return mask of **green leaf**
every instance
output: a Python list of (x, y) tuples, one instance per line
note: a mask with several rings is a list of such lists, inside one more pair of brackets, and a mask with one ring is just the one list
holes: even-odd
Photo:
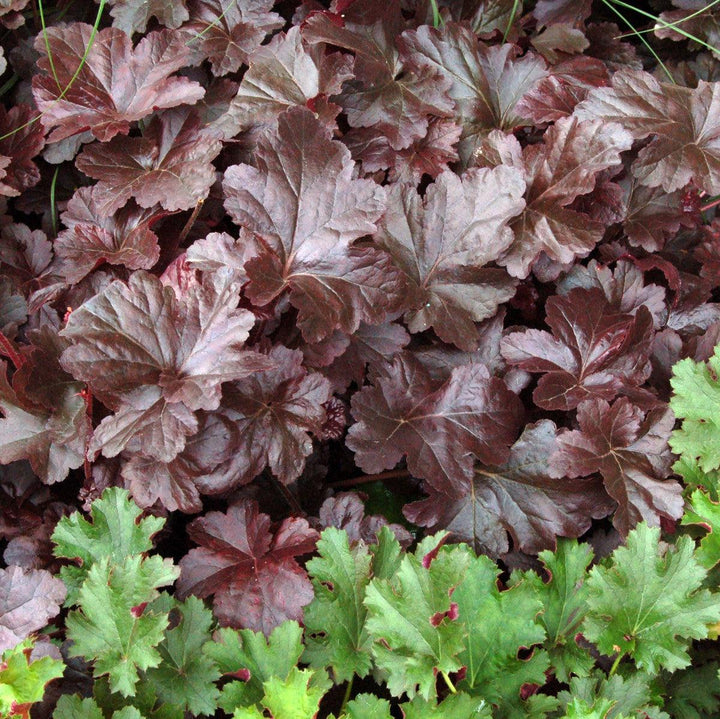
[(203, 652), (203, 645), (211, 639), (210, 631), (213, 624), (213, 616), (211, 610), (206, 607), (201, 599), (191, 596), (183, 603), (175, 601), (174, 605), (181, 616), (180, 624), (165, 633), (165, 640), (157, 647), (163, 662), (156, 668), (152, 668), (147, 671), (147, 679), (154, 687), (160, 701), (181, 707), (194, 715), (206, 715), (215, 713), (220, 692), (214, 683), (222, 676), (215, 662)]
[[(104, 719), (103, 712), (98, 706), (94, 699), (83, 699), (77, 695), (63, 695), (59, 699), (53, 714), (53, 719)], [(127, 706), (112, 713), (112, 719), (145, 719), (137, 708), (131, 706)]]
[(405, 719), (492, 719), (490, 704), (483, 699), (465, 694), (460, 693), (449, 696), (438, 705), (434, 700), (428, 701), (417, 695), (411, 702), (401, 705)]
[(558, 696), (561, 701), (568, 706), (572, 705), (573, 700), (579, 700), (595, 710), (599, 707), (611, 707), (608, 717), (614, 718), (620, 715), (625, 715), (629, 717), (644, 716), (646, 711), (658, 707), (651, 707), (652, 695), (649, 675), (639, 672), (634, 672), (627, 677), (623, 677), (617, 674), (608, 678), (604, 673), (596, 671), (592, 676), (579, 678), (575, 677), (570, 680), (570, 687), (568, 691), (560, 692)]
[(576, 643), (575, 639), (587, 610), (587, 590), (584, 584), (587, 568), (592, 559), (592, 548), (587, 544), (579, 544), (576, 540), (558, 539), (556, 552), (545, 550), (538, 555), (549, 575), (549, 581), (544, 582), (538, 574), (532, 571), (512, 574), (512, 585), (524, 579), (534, 590), (543, 607), (539, 620), (544, 625), (547, 635), (545, 646), (549, 654), (554, 673), (561, 682), (568, 682), (571, 675), (587, 676), (594, 663), (593, 658)]
[(674, 472), (682, 477), (687, 489), (704, 488), (713, 500), (717, 500), (720, 496), (720, 471), (716, 470), (712, 470), (707, 472), (703, 471), (697, 461), (687, 456), (683, 456), (678, 461), (674, 463), (672, 468)]
[(239, 706), (250, 706), (260, 701), (264, 694), (263, 683), (273, 677), (286, 679), (299, 660), (302, 653), (302, 630), (296, 621), (287, 621), (274, 629), (267, 639), (262, 633), (247, 629), (241, 630), (222, 628), (215, 633), (215, 640), (204, 645), (203, 652), (215, 661), (222, 674), (231, 675), (246, 671), (250, 673), (247, 680), (231, 681), (223, 687), (218, 706), (229, 713)]
[(0, 717), (7, 719), (16, 716), (27, 716), (19, 711), (22, 705), (30, 705), (43, 699), (46, 684), (52, 680), (62, 676), (65, 668), (64, 663), (60, 660), (47, 656), (34, 660), (30, 659), (34, 640), (29, 638), (2, 653), (0, 664)]
[[(180, 707), (169, 704), (162, 704), (158, 702), (158, 698), (154, 688), (149, 682), (141, 681), (135, 686), (135, 694), (130, 697), (124, 697), (119, 693), (111, 691), (107, 675), (95, 679), (93, 686), (93, 695), (95, 700), (105, 716), (109, 716), (112, 711), (117, 711), (128, 706), (136, 708), (144, 719), (184, 719), (186, 712)], [(151, 605), (158, 611), (157, 600)]]
[(680, 524), (687, 525), (700, 525), (708, 532), (701, 540), (699, 546), (695, 552), (695, 557), (702, 566), (709, 570), (715, 566), (720, 560), (720, 503), (714, 502), (703, 492), (698, 489), (693, 492), (690, 498), (690, 505), (692, 509), (687, 509)]
[(530, 648), (544, 641), (546, 634), (543, 626), (535, 618), (543, 610), (533, 588), (529, 583), (520, 582), (510, 589), (500, 592), (497, 585), (499, 570), (495, 562), (484, 555), (473, 558), (467, 571), (452, 596), (459, 609), (459, 621), (464, 624), (467, 635), (465, 651), (460, 654), (460, 663), (468, 668), (465, 677), (459, 686), (473, 694), (477, 694), (501, 708), (501, 717), (514, 705), (519, 706), (520, 688), (527, 683), (543, 685), (548, 662), (547, 654), (537, 649), (529, 659), (518, 660), (518, 652), (521, 647)]
[(716, 660), (700, 666), (693, 666), (686, 670), (674, 673), (666, 678), (663, 694), (668, 700), (665, 708), (673, 719), (701, 719), (716, 717), (720, 714), (720, 682), (718, 678), (718, 671), (720, 666)]
[(90, 513), (92, 522), (88, 522), (79, 511), (60, 519), (51, 537), (56, 546), (54, 550), (55, 556), (82, 561), (80, 566), (63, 567), (59, 574), (69, 590), (65, 606), (71, 606), (77, 603), (77, 594), (91, 566), (103, 558), (111, 559), (111, 564), (121, 564), (127, 556), (145, 553), (152, 549), (151, 537), (161, 529), (166, 521), (162, 518), (149, 516), (141, 519), (142, 511), (130, 498), (126, 490), (118, 488), (108, 488), (92, 503)]
[(294, 666), (287, 678), (273, 677), (263, 683), (265, 696), (261, 701), (262, 705), (269, 710), (274, 719), (309, 719), (315, 716), (319, 709), (320, 701), (331, 684), (325, 682), (320, 686), (311, 681), (318, 675), (312, 670), (301, 670)]
[(53, 719), (104, 719), (103, 713), (93, 698), (82, 698), (78, 695), (64, 695), (59, 698), (53, 714)]
[(393, 719), (390, 710), (390, 703), (385, 699), (380, 698), (370, 694), (360, 694), (348, 703), (346, 707), (346, 715), (347, 719)]
[(450, 595), (463, 578), (472, 557), (467, 546), (437, 549), (445, 534), (424, 539), (414, 555), (405, 555), (394, 577), (386, 580), (374, 578), (367, 587), (365, 602), (368, 612), (366, 627), (374, 639), (373, 652), (377, 666), (388, 674), (387, 685), (391, 695), (399, 696), (405, 692), (412, 698), (417, 692), (426, 699), (436, 696), (436, 677), (440, 672), (449, 673), (459, 670), (463, 663), (457, 658), (464, 645), (464, 626), (455, 619), (455, 604), (451, 604)]
[(177, 578), (179, 571), (170, 560), (156, 556), (145, 559), (137, 555), (128, 557), (122, 563), (112, 564), (107, 557), (93, 564), (79, 592), (80, 609), (69, 613), (66, 623), (68, 636), (74, 643), (70, 651), (72, 656), (81, 656), (95, 660), (94, 676), (109, 674), (110, 689), (126, 696), (131, 695), (139, 678), (138, 671), (158, 666), (162, 658), (156, 648), (161, 641), (168, 622), (167, 612), (156, 613), (142, 606), (158, 597), (157, 587), (169, 585)]
[(589, 612), (583, 624), (583, 632), (587, 639), (597, 644), (601, 652), (609, 655), (618, 653), (631, 655), (639, 668), (653, 675), (663, 666), (671, 671), (687, 666), (690, 662), (687, 650), (690, 640), (708, 637), (708, 625), (720, 621), (720, 597), (699, 589), (707, 573), (693, 556), (694, 542), (688, 537), (679, 537), (675, 546), (664, 551), (659, 545), (660, 529), (641, 523), (628, 535), (626, 547), (620, 547), (612, 554), (610, 567), (597, 566), (593, 568), (587, 581)]
[(366, 587), (370, 580), (371, 557), (368, 547), (360, 542), (350, 549), (347, 532), (331, 527), (324, 530), (317, 544), (319, 556), (309, 561), (306, 566), (314, 588), (315, 598), (305, 609), (306, 646), (303, 660), (314, 667), (332, 667), (332, 672), (336, 683), (348, 681), (356, 674), (361, 677), (366, 676), (372, 667), (370, 651), (371, 639), (364, 627), (367, 611), (363, 603)]
[(673, 375), (670, 380), (673, 390), (670, 405), (677, 418), (683, 420), (680, 429), (674, 430), (669, 441), (672, 450), (677, 454), (685, 455), (697, 461), (701, 469), (706, 472), (720, 468), (720, 344), (707, 363), (697, 363), (688, 357), (673, 365)]
[[(613, 704), (610, 700), (601, 699), (591, 704), (579, 698), (574, 698), (570, 704), (566, 707), (566, 712), (561, 719), (610, 719), (610, 713), (613, 708)], [(613, 714), (614, 719), (625, 719), (622, 715)]]
[(373, 558), (372, 568), (374, 578), (381, 579), (389, 579), (393, 577), (399, 568), (403, 554), (402, 549), (393, 532), (387, 526), (383, 526), (378, 533), (378, 543), (371, 546)]

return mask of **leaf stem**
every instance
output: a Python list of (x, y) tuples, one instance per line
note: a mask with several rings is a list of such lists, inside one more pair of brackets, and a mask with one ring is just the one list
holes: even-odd
[(0, 331), (0, 355), (3, 355), (9, 358), (12, 362), (15, 368), (18, 369), (25, 363), (25, 360), (15, 348), (12, 342)]
[(200, 199), (197, 203), (191, 214), (180, 233), (175, 247), (180, 247), (186, 238), (195, 222), (196, 221), (204, 202), (204, 199)]
[(403, 470), (393, 470), (377, 474), (369, 475), (364, 475), (337, 482), (330, 483), (330, 487), (334, 489), (336, 488), (351, 487), (389, 479), (410, 477), (409, 470)]
[(612, 677), (615, 673), (618, 667), (621, 660), (624, 656), (624, 652), (619, 652), (609, 672), (608, 677)]
[(51, 222), (53, 237), (57, 237), (58, 231), (58, 218), (56, 198), (56, 189), (57, 179), (60, 167), (60, 165), (57, 165), (54, 172), (50, 187), (50, 202)]
[(339, 714), (342, 718), (345, 714), (347, 704), (350, 699), (352, 692), (353, 684), (355, 675), (354, 674), (346, 684), (346, 688), (344, 694), (342, 703)]
[(441, 671), (440, 673), (445, 683), (452, 694), (457, 694), (457, 690), (453, 683), (445, 671)]
[(507, 41), (512, 25), (515, 20), (517, 13), (518, 7), (521, 3), (520, 0), (514, 0), (513, 5), (509, 19), (507, 25), (503, 34), (503, 44)]
[(720, 205), (720, 196), (715, 198), (708, 203), (704, 205), (699, 208), (700, 212), (703, 212), (719, 205)]
[(278, 479), (274, 475), (270, 474), (271, 480), (283, 496), (283, 497), (290, 506), (292, 511), (295, 516), (306, 517), (307, 513), (302, 508), (297, 499), (287, 487)]

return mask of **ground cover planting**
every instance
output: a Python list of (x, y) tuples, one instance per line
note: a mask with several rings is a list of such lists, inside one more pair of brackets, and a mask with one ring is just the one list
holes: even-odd
[(61, 1), (51, 7), (36, 0), (11, 0), (0, 10), (0, 718), (100, 719), (394, 719), (703, 719), (720, 713), (720, 216), (720, 1), (660, 0), (636, 7), (619, 0), (304, 0)]

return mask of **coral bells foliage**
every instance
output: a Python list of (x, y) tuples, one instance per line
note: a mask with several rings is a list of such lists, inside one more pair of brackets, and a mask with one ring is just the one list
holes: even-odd
[[(61, 3), (36, 17), (23, 2), (6, 3), (0, 130), (0, 376), (0, 581), (8, 597), (22, 596), (27, 612), (0, 608), (1, 647), (15, 646), (56, 616), (65, 594), (55, 575), (69, 557), (83, 564), (82, 573), (62, 572), (71, 602), (87, 603), (65, 622), (72, 631), (103, 624), (101, 597), (149, 626), (162, 647), (130, 658), (125, 674), (113, 667), (126, 649), (88, 645), (84, 655), (109, 668), (111, 689), (129, 695), (147, 671), (160, 695), (173, 685), (158, 666), (204, 606), (223, 627), (270, 633), (288, 619), (301, 623), (314, 596), (329, 604), (338, 586), (330, 576), (311, 580), (306, 566), (320, 568), (316, 545), (324, 527), (356, 528), (342, 555), (366, 568), (385, 515), (402, 543), (441, 531), (510, 566), (529, 567), (527, 556), (556, 551), (559, 539), (590, 536), (598, 547), (617, 547), (640, 525), (670, 530), (684, 514), (683, 484), (707, 489), (717, 476), (717, 396), (715, 345), (720, 343), (720, 281), (717, 207), (720, 190), (720, 67), (717, 55), (686, 42), (681, 27), (714, 44), (719, 10), (689, 1), (656, 4), (665, 19), (687, 18), (687, 26), (654, 29), (664, 48), (684, 48), (661, 67), (588, 2), (333, 0), (327, 7), (318, 2), (109, 0), (103, 4)], [(374, 647), (376, 673), (411, 700), (406, 716), (435, 716), (414, 703), (434, 700), (436, 676), (479, 687), (458, 621), (470, 622), (471, 572), (464, 553), (449, 591), (441, 560), (407, 560), (398, 576), (366, 575), (368, 624), (382, 638)], [(112, 487), (126, 491), (146, 515), (168, 520), (162, 533), (125, 558), (105, 559), (67, 548), (53, 557), (50, 537), (59, 518), (89, 506)], [(434, 578), (424, 588), (432, 622), (418, 620), (422, 635), (447, 637), (403, 676), (391, 657), (404, 629), (384, 627), (385, 612), (414, 593), (427, 563)], [(318, 609), (311, 609), (309, 657), (324, 656), (337, 641), (324, 638)], [(551, 660), (530, 663), (517, 689), (526, 700)], [(119, 531), (110, 506), (101, 503), (92, 525), (97, 536)], [(122, 578), (136, 576), (151, 589), (147, 606), (124, 593)], [(280, 679), (310, 695), (324, 684), (288, 670)], [(610, 652), (609, 630), (593, 624), (590, 639)], [(693, 500), (697, 516), (713, 512), (712, 491)], [(367, 488), (368, 517), (363, 518), (354, 489)], [(188, 698), (185, 710), (216, 705)], [(174, 597), (159, 591), (178, 578)], [(364, 633), (352, 646), (371, 646)]]

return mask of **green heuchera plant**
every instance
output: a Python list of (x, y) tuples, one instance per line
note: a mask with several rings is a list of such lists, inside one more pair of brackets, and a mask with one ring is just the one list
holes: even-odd
[[(295, 620), (280, 624), (267, 636), (253, 630), (218, 627), (209, 607), (194, 595), (181, 602), (160, 588), (172, 585), (179, 572), (170, 560), (151, 554), (153, 534), (162, 527), (163, 519), (143, 518), (125, 490), (112, 488), (93, 503), (89, 521), (75, 515), (61, 519), (53, 536), (58, 556), (83, 558), (82, 566), (62, 572), (72, 598), (66, 623), (71, 655), (91, 661), (95, 678), (93, 697), (61, 696), (53, 718), (182, 719), (188, 716), (215, 716), (219, 710), (236, 719), (311, 719), (317, 715), (341, 719), (391, 719), (394, 704), (410, 719), (479, 719), (525, 717), (576, 718), (669, 717), (664, 708), (684, 693), (693, 696), (694, 715), (681, 712), (677, 716), (708, 716), (720, 706), (716, 663), (708, 662), (691, 670), (691, 640), (711, 637), (720, 619), (720, 594), (706, 586), (716, 552), (706, 537), (697, 548), (691, 536), (681, 536), (673, 546), (661, 541), (659, 528), (640, 524), (629, 534), (627, 543), (591, 568), (592, 549), (573, 540), (559, 540), (556, 551), (539, 554), (545, 571), (516, 571), (506, 579), (491, 558), (476, 555), (466, 544), (449, 544), (446, 532), (424, 538), (413, 551), (404, 551), (387, 526), (378, 533), (377, 543), (350, 542), (345, 530), (324, 529), (314, 558), (306, 564), (315, 592), (303, 629)], [(12, 716), (13, 706), (39, 700), (46, 682), (62, 673), (62, 662), (46, 657), (28, 664), (28, 641), (3, 657), (0, 681), (3, 716)], [(355, 678), (373, 678), (383, 695), (352, 691)], [(713, 511), (696, 492), (686, 522)], [(542, 690), (552, 676), (569, 687), (552, 697)], [(696, 670), (706, 678), (700, 687), (692, 682)]]

